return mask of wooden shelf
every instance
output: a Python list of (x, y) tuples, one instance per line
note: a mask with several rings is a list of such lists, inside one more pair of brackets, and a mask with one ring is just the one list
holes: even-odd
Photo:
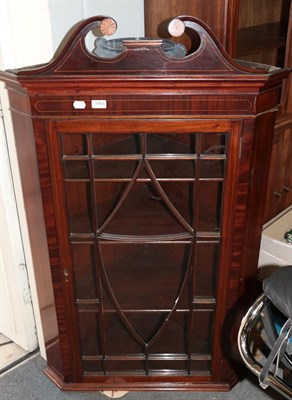
[(275, 130), (276, 131), (281, 130), (281, 131), (285, 129), (292, 128), (292, 113), (288, 113), (284, 115), (283, 115), (276, 119)]
[(286, 43), (286, 39), (282, 31), (280, 22), (275, 23), (270, 23), (243, 28), (239, 29), (238, 34), (238, 57), (249, 55), (268, 50), (275, 49), (285, 48)]

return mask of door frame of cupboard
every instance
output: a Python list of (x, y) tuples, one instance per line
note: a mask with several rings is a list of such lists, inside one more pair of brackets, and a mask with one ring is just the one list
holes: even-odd
[[(226, 319), (226, 306), (230, 292), (228, 286), (229, 272), (225, 265), (231, 265), (232, 255), (232, 240), (234, 229), (234, 220), (225, 216), (235, 214), (239, 165), (239, 157), (242, 129), (242, 120), (227, 120), (223, 119), (219, 121), (194, 119), (135, 119), (119, 119), (113, 120), (75, 120), (73, 127), (71, 121), (49, 121), (46, 125), (47, 144), (50, 163), (50, 173), (52, 181), (52, 197), (49, 201), (53, 204), (55, 219), (59, 222), (56, 226), (56, 232), (50, 231), (52, 236), (48, 238), (49, 242), (57, 236), (59, 247), (63, 249), (59, 255), (60, 263), (58, 267), (64, 275), (62, 286), (64, 299), (67, 304), (66, 308), (71, 310), (70, 315), (58, 315), (60, 323), (66, 321), (68, 326), (66, 331), (71, 333), (67, 340), (60, 340), (61, 349), (71, 349), (68, 357), (73, 358), (75, 366), (79, 365), (78, 369), (71, 371), (73, 381), (86, 382), (90, 377), (82, 374), (78, 327), (78, 322), (76, 298), (73, 280), (73, 264), (69, 240), (70, 232), (66, 215), (66, 196), (62, 177), (60, 147), (58, 136), (68, 132), (72, 134), (86, 132), (94, 134), (131, 134), (139, 132), (150, 134), (156, 133), (161, 135), (177, 132), (181, 134), (194, 133), (224, 133), (228, 138), (228, 149), (226, 178), (222, 196), (223, 202), (221, 236), (214, 235), (213, 240), (220, 241), (220, 257), (218, 265), (215, 303), (219, 304), (215, 308), (215, 319), (214, 332), (222, 331), (222, 321)], [(214, 335), (212, 348), (218, 349), (212, 355), (212, 362), (215, 367), (211, 368), (211, 374), (208, 380), (217, 381), (218, 365), (223, 356), (219, 346), (220, 336)], [(108, 381), (109, 375), (96, 377), (90, 376), (91, 382), (103, 385)], [(151, 380), (156, 381), (159, 388), (161, 379), (152, 376)], [(203, 377), (197, 377), (193, 372), (192, 379), (201, 381)], [(164, 377), (164, 381), (172, 382), (176, 378)], [(134, 379), (134, 377), (131, 385), (135, 386)]]

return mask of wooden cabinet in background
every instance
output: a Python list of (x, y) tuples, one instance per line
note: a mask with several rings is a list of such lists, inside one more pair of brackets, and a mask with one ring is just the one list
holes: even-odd
[(287, 208), (292, 204), (292, 169), (291, 165), (292, 161), (291, 157), (292, 155), (292, 128), (282, 131), (278, 129), (276, 130), (274, 135), (271, 160), (267, 193), (266, 199), (264, 221), (267, 222)]
[[(230, 21), (233, 21), (236, 14), (236, 8), (233, 4), (235, 0), (216, 0), (212, 1), (198, 0), (160, 0), (159, 3), (155, 0), (144, 0), (145, 35), (151, 37), (172, 38), (173, 41), (177, 39), (171, 36), (168, 31), (167, 26), (170, 20), (180, 15), (190, 15), (200, 19), (211, 28), (223, 46), (228, 49), (234, 43), (233, 32), (233, 27), (230, 26)], [(183, 41), (190, 49), (192, 40), (193, 33), (186, 30), (185, 34), (180, 37), (178, 41)]]
[[(178, 15), (192, 15), (207, 23), (217, 36), (222, 45), (231, 56), (235, 58), (281, 67), (292, 67), (292, 13), (291, 0), (216, 0), (212, 1), (198, 0), (161, 0), (158, 5), (156, 0), (145, 0), (145, 31), (146, 35), (170, 38), (167, 28), (168, 21)], [(275, 130), (275, 135), (270, 167), (270, 174), (265, 207), (265, 222), (267, 222), (286, 208), (291, 205), (291, 196), (284, 191), (280, 177), (285, 175), (290, 177), (292, 173), (291, 161), (285, 156), (291, 147), (292, 137), (292, 79), (291, 74), (283, 87)], [(191, 39), (187, 32), (181, 40), (191, 48)], [(289, 181), (287, 177), (285, 184)]]
[[(239, 2), (238, 15), (238, 35), (237, 48), (234, 55), (238, 58), (282, 67), (292, 67), (292, 11), (291, 0), (281, 0), (277, 1), (269, 0), (252, 0), (242, 1)], [(276, 120), (271, 159), (269, 170), (269, 176), (265, 206), (264, 223), (269, 221), (287, 208), (292, 205), (292, 198), (291, 194), (292, 166), (291, 158), (292, 150), (292, 79), (291, 74), (283, 86), (280, 105)]]
[(237, 7), (238, 19), (238, 24), (237, 41), (235, 49), (235, 54), (238, 58), (270, 65), (280, 66), (284, 66), (286, 61), (285, 59), (287, 39), (288, 34), (290, 29), (289, 24), (291, 0), (240, 0)]
[[(228, 390), (237, 380), (234, 359), (238, 318), (245, 301), (251, 301), (252, 285), (255, 281), (263, 220), (264, 191), (273, 137), (273, 127), (282, 81), (289, 73), (284, 69), (258, 69), (237, 64), (226, 54), (207, 26), (192, 17), (180, 17), (171, 26), (181, 31), (186, 27), (198, 38), (198, 49), (192, 54), (177, 57), (163, 40), (127, 40), (112, 49), (111, 42), (99, 42), (98, 55), (89, 52), (85, 43), (87, 33), (97, 27), (114, 27), (114, 20), (102, 17), (93, 17), (76, 27), (62, 51), (47, 65), (1, 74), (9, 95), (15, 132), (15, 143), (19, 155), (23, 155), (34, 139), (37, 155), (58, 327), (52, 324), (46, 345), (48, 367), (45, 372), (61, 389), (71, 390)], [(39, 274), (45, 266), (37, 265)]]

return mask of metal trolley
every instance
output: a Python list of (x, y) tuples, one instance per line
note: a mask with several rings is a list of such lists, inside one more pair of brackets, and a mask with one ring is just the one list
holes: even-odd
[[(288, 399), (292, 400), (292, 388), (291, 384), (292, 362), (292, 266), (278, 268), (269, 278), (266, 278), (263, 282), (263, 293), (250, 308), (242, 320), (238, 335), (238, 346), (241, 357), (248, 368), (258, 377), (260, 385), (265, 389), (269, 386), (275, 389)], [(267, 353), (257, 358), (252, 347), (256, 330), (260, 333), (261, 339), (267, 349)]]

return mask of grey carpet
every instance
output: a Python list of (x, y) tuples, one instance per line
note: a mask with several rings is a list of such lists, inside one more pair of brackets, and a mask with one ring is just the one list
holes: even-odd
[[(0, 396), (1, 400), (106, 400), (109, 398), (98, 392), (62, 392), (44, 375), (43, 370), (45, 366), (45, 361), (37, 354), (5, 373), (0, 378)], [(124, 400), (221, 400), (283, 400), (283, 397), (271, 389), (264, 391), (258, 385), (256, 378), (252, 376), (248, 376), (247, 378), (237, 384), (231, 391), (226, 393), (194, 392), (130, 392), (120, 399)]]

